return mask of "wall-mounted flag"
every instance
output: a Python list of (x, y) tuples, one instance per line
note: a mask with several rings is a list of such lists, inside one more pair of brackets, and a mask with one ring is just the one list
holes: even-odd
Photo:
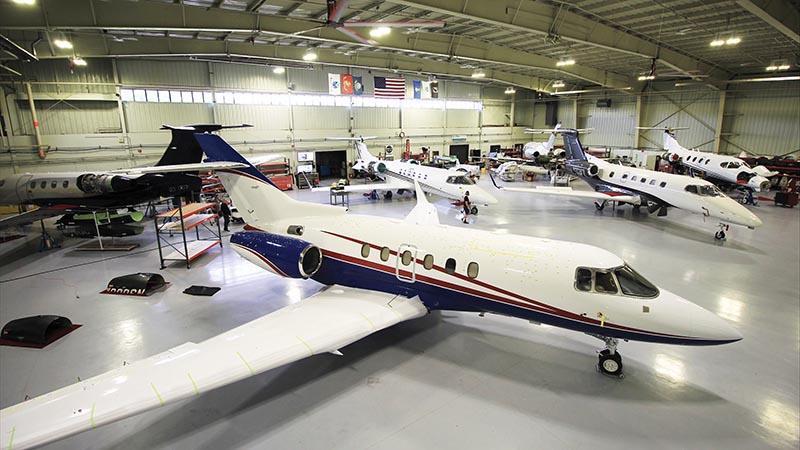
[(350, 74), (341, 74), (341, 95), (352, 95), (354, 91), (353, 88), (353, 76)]
[(356, 95), (363, 95), (364, 89), (363, 80), (361, 76), (354, 76), (352, 77), (353, 81), (353, 94)]
[(430, 91), (431, 95), (430, 98), (438, 98), (439, 96), (439, 88), (438, 81), (431, 81), (430, 84)]
[(388, 98), (405, 99), (405, 78), (378, 77), (374, 77), (374, 97), (379, 98)]
[(334, 74), (328, 73), (328, 86), (330, 95), (342, 95), (341, 82), (341, 74)]
[(421, 80), (414, 80), (412, 81), (413, 91), (413, 98), (416, 99), (421, 99), (422, 97), (423, 83)]

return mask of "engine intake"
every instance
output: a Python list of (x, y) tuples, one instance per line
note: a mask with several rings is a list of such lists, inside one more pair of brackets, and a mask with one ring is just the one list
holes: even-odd
[(77, 180), (77, 185), (83, 192), (93, 194), (103, 194), (111, 192), (118, 192), (128, 190), (134, 188), (134, 180), (121, 175), (99, 174), (90, 174), (80, 175)]
[(251, 262), (269, 271), (285, 277), (306, 279), (313, 276), (320, 268), (323, 260), (321, 249), (301, 239), (259, 231), (244, 231), (232, 234), (230, 241), (235, 251)]
[(386, 165), (382, 162), (378, 161), (374, 161), (369, 163), (367, 168), (370, 173), (375, 174), (380, 173), (384, 173), (386, 170)]

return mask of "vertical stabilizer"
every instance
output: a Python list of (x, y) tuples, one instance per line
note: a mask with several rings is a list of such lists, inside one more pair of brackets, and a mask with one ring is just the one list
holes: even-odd
[(210, 134), (198, 134), (194, 137), (211, 162), (234, 162), (246, 164), (246, 168), (217, 171), (217, 175), (247, 224), (262, 229), (268, 229), (271, 223), (277, 220), (294, 217), (299, 217), (343, 214), (345, 210), (339, 207), (297, 201), (289, 197), (278, 189), (273, 183), (219, 136)]
[(663, 144), (664, 148), (667, 152), (676, 154), (680, 156), (684, 154), (687, 150), (678, 143), (673, 134), (669, 131), (665, 130), (663, 134)]
[(555, 131), (560, 129), (561, 128), (561, 124), (559, 121), (554, 128), (554, 132), (551, 132), (545, 147), (543, 153), (547, 153), (553, 149), (555, 144), (556, 135)]
[(577, 130), (567, 130), (561, 134), (563, 134), (564, 148), (567, 160), (579, 160), (586, 161), (587, 158), (579, 139)]
[(378, 159), (370, 153), (365, 142), (363, 140), (359, 140), (355, 142), (356, 149), (358, 154), (358, 158), (364, 162), (376, 161)]

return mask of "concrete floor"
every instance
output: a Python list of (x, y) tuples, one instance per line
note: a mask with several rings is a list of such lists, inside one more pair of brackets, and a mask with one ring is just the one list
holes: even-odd
[[(765, 223), (759, 230), (733, 229), (724, 245), (714, 241), (715, 224), (674, 209), (667, 218), (632, 216), (630, 208), (598, 213), (589, 202), (498, 192), (501, 204), (482, 210), (472, 227), (590, 243), (617, 253), (650, 280), (719, 314), (743, 332), (744, 341), (721, 347), (697, 348), (622, 342), (627, 377), (621, 380), (601, 376), (595, 369), (599, 340), (577, 333), (503, 317), (445, 312), (395, 326), (343, 349), (344, 356), (319, 355), (179, 403), (66, 439), (46, 448), (84, 449), (99, 448), (217, 449), (221, 448), (386, 449), (413, 448), (798, 448), (800, 437), (799, 398), (800, 368), (800, 222), (798, 211), (763, 205), (754, 209)], [(79, 241), (67, 241), (64, 249), (31, 255), (0, 268), (0, 323), (33, 314), (59, 314), (85, 326), (44, 350), (0, 347), (0, 408), (37, 395), (187, 342), (203, 340), (312, 294), (321, 286), (311, 281), (286, 280), (253, 267), (228, 248), (214, 250), (188, 270), (177, 264), (161, 272), (173, 286), (148, 298), (99, 295), (108, 280), (118, 275), (140, 271), (159, 272), (152, 231), (131, 239), (142, 243), (142, 248), (111, 260), (112, 254), (86, 254), (69, 249)], [(402, 217), (413, 207), (414, 199), (374, 202), (353, 198), (352, 212)], [(190, 297), (180, 292), (192, 283), (224, 286), (215, 297)], [(446, 200), (436, 200), (442, 222), (462, 227)], [(327, 202), (327, 194), (292, 192), (293, 196)], [(488, 178), (480, 183), (490, 189)]]

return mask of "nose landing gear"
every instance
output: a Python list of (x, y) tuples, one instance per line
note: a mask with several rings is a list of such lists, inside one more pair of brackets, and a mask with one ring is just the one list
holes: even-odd
[(623, 371), (622, 357), (616, 350), (618, 342), (618, 339), (605, 336), (593, 335), (595, 337), (605, 342), (607, 348), (599, 352), (598, 359), (599, 359), (597, 367), (598, 371), (605, 375), (612, 376), (620, 378), (624, 378)]

